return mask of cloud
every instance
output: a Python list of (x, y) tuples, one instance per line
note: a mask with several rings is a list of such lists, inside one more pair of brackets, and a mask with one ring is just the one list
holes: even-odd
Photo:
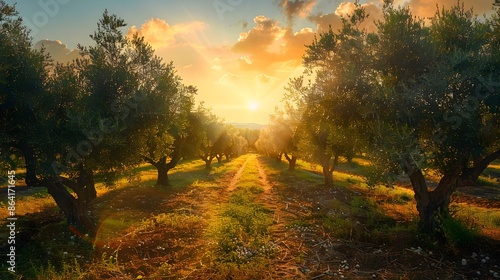
[(242, 82), (242, 77), (239, 76), (239, 75), (229, 72), (228, 72), (222, 76), (218, 81), (219, 84), (226, 85), (233, 85), (238, 84), (241, 80)]
[(279, 6), (285, 14), (286, 15), (289, 22), (290, 23), (292, 22), (295, 17), (306, 18), (311, 12), (314, 7), (317, 3), (317, 1), (315, 0), (282, 0), (279, 5)]
[(263, 73), (256, 75), (256, 80), (261, 83), (263, 84), (267, 84), (272, 83), (278, 81), (279, 81), (279, 79), (275, 77), (267, 75)]
[[(309, 16), (308, 19), (313, 22), (317, 24), (317, 30), (319, 33), (328, 31), (330, 26), (335, 31), (342, 27), (342, 22), (341, 18), (346, 17), (353, 14), (356, 7), (354, 3), (350, 2), (342, 2), (336, 9), (333, 13), (329, 13), (325, 14), (321, 13), (314, 15)], [(360, 6), (365, 9), (366, 14), (368, 14), (367, 18), (364, 22), (360, 24), (360, 28), (365, 29), (369, 31), (376, 31), (375, 21), (381, 20), (383, 18), (383, 14), (382, 10), (380, 6), (372, 2), (364, 4)]]
[(155, 49), (174, 46), (186, 43), (196, 43), (198, 40), (196, 34), (197, 32), (207, 28), (207, 24), (199, 21), (194, 21), (172, 25), (170, 25), (164, 20), (157, 18), (152, 18), (140, 26), (139, 28), (135, 25), (130, 27), (127, 34), (130, 37), (137, 33), (139, 36), (144, 37), (147, 42), (152, 45)]
[(266, 16), (258, 16), (253, 19), (256, 27), (252, 28), (249, 32), (241, 32), (238, 41), (234, 46), (234, 50), (238, 52), (249, 52), (253, 51), (256, 45), (264, 47), (268, 47), (272, 45), (276, 38), (279, 37), (283, 30), (279, 25), (279, 22), (265, 17)]
[(321, 14), (312, 15), (308, 17), (309, 20), (317, 25), (317, 32), (320, 33), (328, 32), (330, 25), (334, 31), (340, 28), (342, 24), (341, 17), (335, 14), (336, 13), (323, 14), (319, 13)]
[(285, 62), (292, 60), (297, 62), (297, 66), (301, 62), (301, 58), (305, 51), (305, 45), (310, 44), (314, 37), (313, 29), (307, 28), (302, 29), (298, 32), (293, 32), (291, 27), (282, 27), (278, 21), (262, 16), (257, 16), (254, 20), (255, 26), (248, 32), (242, 32), (239, 37), (238, 41), (234, 45), (232, 50), (237, 53), (242, 53), (247, 54), (239, 59), (240, 65), (244, 70), (264, 70), (269, 67), (274, 63)]
[(67, 45), (63, 44), (60, 40), (51, 40), (45, 39), (37, 42), (34, 46), (34, 48), (39, 50), (45, 48), (46, 52), (50, 54), (51, 58), (56, 62), (63, 63), (67, 63), (71, 62), (80, 56), (79, 51), (75, 49), (73, 50), (68, 49)]
[[(410, 8), (413, 14), (423, 18), (433, 17), (436, 12), (436, 5), (439, 5), (439, 9), (443, 8), (448, 9), (453, 6), (457, 4), (457, 0), (438, 0), (440, 1), (432, 0), (410, 0), (409, 3)], [(478, 1), (461, 1), (460, 5), (464, 4), (466, 10), (473, 8), (474, 14), (480, 14), (487, 13), (492, 11), (493, 1), (485, 0)]]

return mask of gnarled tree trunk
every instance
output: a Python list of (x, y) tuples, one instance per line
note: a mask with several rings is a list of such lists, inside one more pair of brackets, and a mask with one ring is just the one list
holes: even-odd
[(276, 157), (276, 161), (279, 163), (283, 162), (282, 161), (283, 153), (281, 152), (277, 154)]
[[(47, 178), (43, 180), (43, 185), (48, 188), (48, 193), (52, 196), (58, 206), (64, 213), (69, 225), (74, 227), (84, 232), (95, 234), (96, 229), (96, 225), (89, 210), (90, 203), (97, 197), (93, 176), (93, 172), (89, 170), (81, 169), (77, 178), (73, 180), (63, 177), (56, 178), (54, 177)], [(69, 188), (76, 193), (76, 197), (69, 192), (67, 188)]]
[(415, 197), (417, 204), (417, 209), (419, 213), (419, 227), (420, 231), (433, 234), (436, 234), (436, 229), (438, 225), (436, 223), (436, 215), (440, 213), (445, 215), (449, 215), (449, 206), (452, 194), (460, 187), (467, 186), (472, 186), (477, 180), (480, 175), (492, 161), (500, 157), (500, 151), (497, 151), (476, 162), (473, 167), (468, 168), (457, 164), (456, 168), (443, 176), (440, 181), (436, 189), (432, 191), (428, 190), (425, 178), (420, 168), (413, 163), (409, 157), (401, 161), (401, 165), (411, 180), (412, 186), (415, 193)]
[(333, 185), (334, 180), (333, 179), (333, 173), (338, 164), (339, 160), (339, 156), (335, 154), (334, 159), (332, 165), (330, 165), (330, 157), (326, 155), (322, 157), (320, 162), (322, 167), (322, 171), (324, 178), (325, 185), (330, 186), (328, 185)]
[(208, 154), (202, 155), (200, 155), (200, 157), (205, 163), (205, 168), (206, 170), (210, 170), (212, 169), (211, 164), (213, 160), (216, 157), (213, 154), (209, 153)]
[(333, 171), (330, 171), (330, 166), (328, 165), (322, 165), (322, 171), (324, 178), (324, 184), (328, 186), (333, 185)]
[(286, 153), (285, 152), (285, 157), (289, 163), (289, 170), (295, 170), (297, 159), (297, 158), (293, 153), (291, 157)]
[(36, 162), (35, 151), (31, 148), (26, 147), (22, 152), (25, 159), (26, 171), (26, 184), (29, 186), (39, 186), (40, 183), (36, 176), (36, 167), (37, 163)]
[(169, 162), (167, 162), (167, 156), (163, 156), (157, 161), (145, 156), (144, 160), (157, 168), (157, 181), (156, 185), (161, 186), (170, 186), (169, 178), (168, 176), (168, 172), (175, 167), (181, 158), (181, 152), (184, 144), (185, 138), (178, 138), (174, 140), (174, 144), (173, 151), (169, 158), (171, 158)]
[(210, 170), (212, 169), (211, 164), (213, 160), (214, 156), (211, 155), (209, 156), (208, 157), (203, 159), (205, 162), (205, 168), (206, 170)]
[(170, 186), (169, 178), (168, 176), (168, 172), (169, 170), (167, 166), (167, 157), (165, 156), (156, 161), (155, 163), (155, 161), (150, 159), (146, 159), (147, 161), (157, 168), (157, 180), (156, 185), (161, 186)]

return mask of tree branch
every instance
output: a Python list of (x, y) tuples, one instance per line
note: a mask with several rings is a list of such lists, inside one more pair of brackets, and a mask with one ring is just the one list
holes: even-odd
[(182, 153), (181, 153), (185, 142), (185, 138), (177, 138), (174, 142), (174, 148), (172, 153), (170, 156), (171, 160), (166, 164), (167, 169), (169, 170), (175, 167), (181, 158), (182, 157)]
[(460, 177), (462, 186), (469, 186), (474, 184), (477, 180), (481, 174), (489, 165), (489, 164), (495, 160), (500, 158), (500, 150), (498, 150), (490, 154), (485, 157), (474, 166), (475, 167), (465, 169)]
[(71, 189), (76, 193), (78, 194), (80, 192), (81, 188), (77, 183), (65, 177), (59, 176), (59, 179), (62, 184)]
[(285, 152), (284, 155), (286, 159), (286, 160), (290, 162), (291, 161), (291, 157), (288, 155), (289, 154)]
[(144, 161), (145, 161), (156, 167), (157, 167), (157, 166), (159, 162), (154, 161), (154, 160), (149, 157), (145, 156), (143, 156)]

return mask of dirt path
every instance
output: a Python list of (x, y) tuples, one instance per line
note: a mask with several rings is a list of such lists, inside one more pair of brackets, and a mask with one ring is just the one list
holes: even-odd
[[(297, 222), (300, 218), (309, 214), (311, 205), (301, 200), (298, 195), (298, 192), (294, 193), (295, 197), (289, 196), (283, 193), (283, 187), (279, 182), (275, 181), (277, 174), (267, 174), (271, 171), (261, 155), (255, 160), (259, 173), (260, 184), (264, 187), (264, 192), (260, 195), (259, 200), (265, 207), (272, 210), (274, 222), (270, 230), (272, 242), (277, 246), (276, 254), (270, 264), (272, 273), (267, 279), (311, 279), (311, 272), (316, 271), (316, 276), (330, 269), (327, 264), (319, 260), (326, 258), (318, 250), (318, 245), (324, 244), (324, 234), (319, 228), (306, 225)], [(335, 256), (331, 255), (329, 261), (332, 263), (340, 263), (340, 256)], [(270, 181), (269, 177), (275, 179)], [(326, 274), (323, 276), (334, 276)]]
[(268, 180), (268, 178), (264, 168), (263, 168), (259, 159), (256, 160), (256, 165), (258, 169), (260, 182), (264, 189), (264, 193), (268, 193), (271, 191), (272, 187)]
[(241, 178), (241, 176), (247, 164), (252, 157), (250, 155), (245, 161), (231, 180), (227, 189), (229, 192), (234, 191), (235, 188), (236, 190), (237, 185), (239, 182)]

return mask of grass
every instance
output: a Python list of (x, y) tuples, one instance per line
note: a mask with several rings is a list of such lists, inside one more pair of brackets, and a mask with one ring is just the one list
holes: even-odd
[(273, 222), (272, 211), (256, 201), (258, 197), (264, 190), (259, 184), (259, 176), (257, 166), (249, 163), (245, 168), (235, 189), (230, 195), (227, 202), (216, 209), (216, 219), (210, 224), (206, 238), (212, 240), (212, 247), (207, 256), (214, 274), (220, 279), (237, 278), (251, 278), (262, 277), (262, 271), (267, 271), (269, 260), (273, 255), (275, 247), (270, 238), (270, 228)]
[(478, 180), (477, 180), (476, 184), (482, 186), (494, 186), (492, 187), (499, 186), (500, 184), (500, 182), (498, 178), (500, 178), (500, 174), (499, 173), (497, 177), (493, 177), (490, 175), (483, 175), (479, 176)]
[(458, 210), (455, 204), (450, 207), (451, 215), (438, 215), (437, 220), (440, 225), (439, 231), (446, 237), (447, 243), (450, 247), (462, 249), (467, 248), (472, 248), (473, 244), (478, 238), (480, 233), (480, 229), (474, 218), (461, 216), (456, 215)]
[(475, 223), (479, 225), (484, 228), (491, 229), (493, 228), (498, 229), (500, 228), (500, 210), (492, 208), (487, 208), (475, 206), (462, 203), (457, 203), (459, 204), (454, 204), (456, 211), (456, 217), (463, 219), (473, 219)]
[(153, 217), (145, 219), (137, 226), (136, 231), (147, 231), (155, 229), (161, 227), (175, 228), (179, 230), (187, 229), (191, 227), (196, 224), (201, 222), (201, 217), (185, 213), (162, 213)]
[[(500, 178), (500, 160), (496, 160), (491, 163), (490, 164), (488, 167), (482, 174), (487, 177), (493, 177)], [(498, 184), (497, 186), (499, 186)]]

